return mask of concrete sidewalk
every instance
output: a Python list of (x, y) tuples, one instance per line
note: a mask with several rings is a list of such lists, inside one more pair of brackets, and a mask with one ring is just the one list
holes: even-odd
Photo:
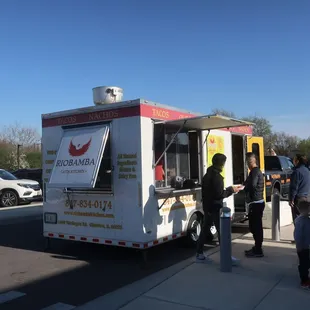
[[(194, 258), (183, 262), (149, 277), (94, 300), (76, 309), (84, 310), (107, 309), (112, 310), (117, 309), (128, 310), (151, 309), (172, 310), (214, 309), (223, 310), (235, 309), (246, 310), (254, 309), (259, 310), (280, 309), (307, 308), (310, 304), (310, 292), (301, 290), (299, 286), (297, 267), (298, 262), (295, 247), (289, 242), (264, 242), (265, 258), (244, 258), (244, 251), (252, 246), (254, 240), (248, 240), (249, 235), (243, 238), (235, 240), (233, 244), (233, 255), (242, 259), (240, 266), (234, 267), (232, 273), (222, 273), (219, 269), (219, 252), (214, 252), (211, 256), (214, 260), (214, 264), (208, 265), (194, 263)], [(293, 229), (292, 225), (282, 229), (283, 237), (292, 239)], [(267, 238), (269, 231), (264, 231)]]

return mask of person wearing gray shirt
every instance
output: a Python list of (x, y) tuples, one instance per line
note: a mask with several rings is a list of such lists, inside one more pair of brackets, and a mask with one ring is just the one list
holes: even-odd
[(309, 252), (310, 244), (310, 220), (309, 216), (310, 206), (310, 202), (304, 201), (299, 201), (298, 207), (300, 214), (295, 220), (295, 224), (294, 237), (298, 256), (299, 260), (299, 264), (298, 268), (301, 282), (301, 287), (304, 289), (310, 290), (310, 281), (309, 277), (310, 261), (310, 250)]

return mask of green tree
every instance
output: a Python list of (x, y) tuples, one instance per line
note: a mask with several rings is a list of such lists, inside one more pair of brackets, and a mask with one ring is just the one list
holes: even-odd
[(17, 151), (14, 149), (16, 148), (11, 148), (6, 159), (6, 165), (8, 170), (15, 170), (20, 169), (29, 168), (29, 163), (27, 162), (26, 155), (23, 151), (20, 152), (19, 161), (18, 160)]
[[(41, 167), (41, 158), (40, 152), (38, 152), (38, 148), (41, 139), (37, 129), (31, 127), (23, 126), (18, 123), (16, 123), (13, 125), (3, 127), (0, 133), (0, 167), (9, 170), (13, 170), (18, 169), (18, 162), (19, 164), (19, 168), (29, 168), (28, 158), (31, 160), (31, 166), (36, 166)], [(20, 150), (20, 156), (18, 160), (17, 156), (17, 145), (21, 145)], [(30, 152), (30, 155), (25, 155)], [(33, 153), (38, 153), (40, 154), (31, 154)]]
[(30, 153), (26, 153), (26, 158), (30, 168), (41, 168), (42, 166), (42, 156), (41, 152), (28, 152)]
[(6, 169), (4, 170), (8, 169), (7, 161), (9, 154), (9, 152), (7, 148), (1, 147), (0, 148), (0, 168), (2, 169)]
[(302, 153), (308, 156), (309, 160), (310, 158), (310, 138), (306, 139), (302, 139), (299, 144), (297, 149)]

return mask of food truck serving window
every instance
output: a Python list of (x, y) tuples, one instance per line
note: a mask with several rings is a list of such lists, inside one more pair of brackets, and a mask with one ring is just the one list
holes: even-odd
[(102, 126), (94, 126), (69, 129), (65, 130), (57, 155), (50, 179), (50, 185), (54, 187), (66, 188), (87, 189), (94, 188), (96, 185), (98, 173), (101, 168), (101, 163), (103, 159), (103, 155), (106, 147), (109, 134), (109, 125), (104, 125)]
[[(155, 129), (154, 134), (155, 144), (155, 158), (153, 167), (155, 170), (155, 187), (166, 187), (171, 185), (171, 179), (176, 176), (179, 176), (193, 180), (199, 180), (199, 131), (244, 126), (254, 125), (249, 122), (234, 119), (219, 115), (204, 115), (197, 117), (167, 121), (159, 121), (155, 122)], [(165, 143), (158, 143), (161, 141)]]

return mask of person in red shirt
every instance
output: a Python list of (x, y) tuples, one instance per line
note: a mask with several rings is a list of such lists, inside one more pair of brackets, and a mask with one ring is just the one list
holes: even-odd
[[(163, 181), (165, 180), (164, 163), (164, 155), (157, 164), (155, 168), (155, 181)], [(155, 151), (155, 162), (157, 162), (157, 161), (162, 154), (162, 153), (157, 151), (156, 153)]]

